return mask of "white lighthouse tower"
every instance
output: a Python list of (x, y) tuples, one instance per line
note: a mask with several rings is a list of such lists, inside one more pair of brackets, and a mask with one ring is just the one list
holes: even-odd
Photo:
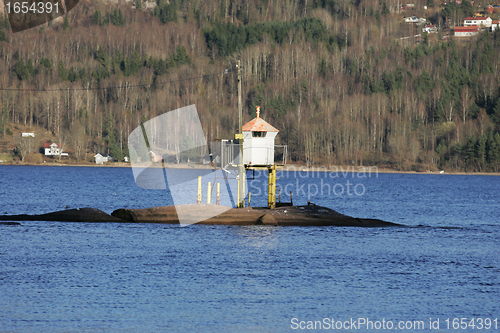
[(256, 117), (242, 127), (243, 137), (243, 164), (248, 167), (255, 167), (259, 166), (264, 167), (269, 167), (274, 165), (274, 156), (275, 138), (279, 131), (260, 117), (260, 107), (257, 105)]

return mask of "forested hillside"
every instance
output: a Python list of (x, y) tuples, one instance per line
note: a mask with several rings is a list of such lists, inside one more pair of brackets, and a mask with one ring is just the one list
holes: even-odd
[(6, 20), (0, 33), (0, 138), (7, 138), (16, 124), (42, 128), (73, 148), (77, 159), (85, 159), (85, 152), (108, 152), (119, 158), (127, 154), (127, 135), (142, 122), (170, 110), (195, 103), (208, 140), (232, 137), (238, 125), (235, 62), (240, 59), (243, 66), (243, 96), (245, 122), (255, 116), (255, 105), (261, 105), (262, 117), (280, 130), (279, 143), (288, 145), (290, 160), (313, 165), (380, 165), (406, 170), (441, 169), (473, 171), (500, 171), (500, 32), (485, 32), (471, 39), (443, 39), (444, 32), (406, 39), (400, 37), (414, 36), (421, 28), (402, 22), (403, 15), (419, 14), (444, 27), (468, 14), (469, 8), (447, 5), (444, 9), (436, 3), (424, 12), (423, 5), (433, 5), (433, 1), (415, 0), (415, 10), (409, 14), (398, 13), (398, 1), (360, 0), (212, 0), (159, 0), (155, 9), (146, 11), (146, 3), (136, 1), (134, 5), (81, 1), (65, 20), (14, 34), (10, 32)]

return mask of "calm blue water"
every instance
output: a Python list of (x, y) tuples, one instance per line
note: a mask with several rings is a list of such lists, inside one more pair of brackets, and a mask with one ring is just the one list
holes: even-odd
[[(180, 226), (141, 224), (100, 224), (49, 222), (22, 222), (20, 226), (0, 225), (0, 331), (27, 332), (95, 331), (114, 332), (289, 332), (301, 322), (332, 320), (348, 321), (363, 318), (373, 321), (390, 321), (394, 324), (421, 321), (426, 325), (419, 331), (430, 331), (429, 320), (440, 320), (438, 331), (447, 332), (445, 319), (462, 318), (497, 318), (497, 330), (493, 321), (487, 331), (500, 331), (500, 177), (486, 176), (376, 174), (362, 178), (354, 175), (290, 173), (278, 174), (284, 202), (290, 198), (283, 193), (293, 190), (294, 204), (305, 204), (308, 200), (352, 216), (378, 218), (407, 225), (413, 228), (266, 227), (204, 226)], [(168, 191), (143, 190), (136, 186), (130, 168), (112, 168), (0, 166), (0, 214), (38, 214), (67, 208), (94, 207), (109, 213), (118, 208), (139, 208), (172, 204)], [(265, 190), (266, 178), (257, 174), (257, 181), (249, 184), (253, 206), (265, 204), (266, 198), (258, 198), (258, 189)], [(338, 331), (388, 331), (359, 326)], [(464, 331), (474, 331), (469, 325)]]

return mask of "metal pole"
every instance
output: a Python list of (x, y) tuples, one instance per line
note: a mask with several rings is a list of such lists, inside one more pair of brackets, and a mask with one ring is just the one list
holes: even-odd
[(238, 73), (238, 103), (239, 125), (239, 131), (238, 133), (240, 149), (238, 171), (238, 207), (244, 207), (245, 203), (245, 194), (244, 196), (245, 191), (244, 187), (245, 171), (243, 159), (243, 144), (242, 121), (242, 93), (241, 70), (241, 65), (239, 59), (237, 63)]

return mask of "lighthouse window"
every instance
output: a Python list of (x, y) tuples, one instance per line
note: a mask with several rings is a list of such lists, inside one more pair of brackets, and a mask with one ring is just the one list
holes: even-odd
[(253, 133), (252, 131), (252, 136), (255, 137), (265, 137), (267, 133), (267, 132), (258, 131), (254, 131)]

